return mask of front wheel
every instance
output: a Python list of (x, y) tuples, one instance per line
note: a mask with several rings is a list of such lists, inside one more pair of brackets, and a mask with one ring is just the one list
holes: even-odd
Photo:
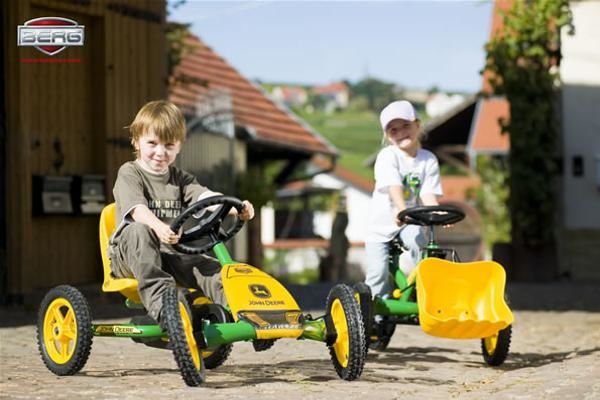
[(171, 345), (175, 360), (179, 368), (183, 379), (188, 386), (197, 386), (203, 383), (205, 379), (205, 369), (201, 351), (198, 347), (194, 333), (194, 329), (191, 313), (188, 305), (185, 299), (180, 299), (176, 288), (172, 287), (166, 290), (163, 295), (163, 304), (162, 317), (164, 321)]
[(491, 366), (498, 366), (504, 363), (509, 352), (512, 333), (512, 327), (510, 324), (509, 326), (501, 330), (496, 334), (486, 338), (481, 339), (482, 354), (486, 363)]
[(342, 379), (350, 381), (357, 379), (361, 375), (364, 365), (366, 356), (365, 345), (365, 335), (361, 312), (359, 305), (356, 299), (354, 290), (348, 286), (343, 284), (338, 284), (331, 289), (327, 299), (327, 316), (330, 320), (330, 324), (335, 332), (335, 338), (329, 346), (330, 353), (332, 362), (337, 373)]
[(37, 320), (37, 338), (39, 350), (43, 361), (47, 368), (57, 375), (73, 375), (82, 369), (90, 355), (93, 337), (91, 315), (88, 303), (80, 291), (73, 287), (66, 285), (61, 285), (50, 290), (42, 301)]
[(373, 318), (372, 313), (372, 295), (370, 287), (362, 282), (360, 282), (353, 285), (355, 292), (355, 296), (358, 302), (361, 313), (364, 329), (365, 335), (365, 356), (368, 352), (370, 342), (372, 327), (372, 322)]

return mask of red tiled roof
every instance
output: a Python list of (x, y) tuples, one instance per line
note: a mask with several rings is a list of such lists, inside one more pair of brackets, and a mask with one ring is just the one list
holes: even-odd
[(469, 189), (476, 189), (480, 184), (480, 180), (478, 176), (449, 176), (441, 176), (441, 182), (443, 193), (443, 195), (440, 201), (445, 202), (453, 201), (464, 202), (468, 199), (468, 193)]
[(506, 119), (510, 118), (510, 110), (509, 103), (503, 98), (492, 98), (479, 100), (478, 109), (476, 112), (473, 130), (473, 135), (470, 142), (470, 148), (476, 152), (507, 152), (510, 148), (510, 140), (508, 134), (502, 134), (498, 120), (501, 118)]
[(331, 83), (327, 85), (313, 87), (313, 91), (318, 94), (324, 94), (341, 92), (349, 90), (347, 86), (347, 85), (342, 82), (334, 82), (336, 83)]
[[(494, 8), (492, 14), (492, 18), (489, 38), (491, 39), (495, 37), (499, 30), (503, 28), (503, 18), (502, 13), (506, 12), (511, 8), (512, 4), (512, 0), (496, 0), (494, 3)], [(489, 78), (491, 77), (491, 73), (486, 69), (483, 74), (482, 81), (482, 93), (492, 93), (491, 85), (489, 83)]]
[(279, 107), (266, 96), (259, 88), (245, 78), (214, 51), (195, 36), (191, 36), (185, 41), (196, 48), (184, 56), (173, 75), (183, 74), (208, 83), (206, 87), (196, 83), (172, 84), (169, 89), (169, 100), (176, 104), (187, 114), (194, 114), (196, 103), (199, 97), (214, 89), (225, 89), (230, 93), (232, 98), (234, 118), (236, 126), (251, 127), (256, 131), (256, 140), (281, 146), (288, 147), (311, 153), (336, 154), (335, 148), (297, 120), (288, 112)]
[[(480, 99), (474, 120), (474, 124), (470, 141), (470, 148), (476, 152), (499, 152), (504, 153), (509, 151), (510, 147), (510, 141), (508, 135), (502, 134), (498, 119), (502, 118), (506, 119), (509, 118), (510, 110), (509, 104), (506, 99), (502, 98)], [(495, 0), (492, 15), (492, 20), (490, 32), (490, 39), (497, 35), (499, 30), (503, 28), (503, 18), (502, 13), (507, 12), (512, 6), (514, 0)], [(485, 69), (482, 80), (482, 92), (490, 94), (492, 93), (491, 85), (489, 84), (490, 72)]]
[[(374, 188), (374, 180), (362, 177), (351, 170), (336, 164), (333, 170), (329, 172), (345, 182), (347, 182), (356, 188), (363, 191), (368, 193), (372, 193)], [(331, 165), (328, 162), (318, 157), (312, 157), (314, 158), (310, 161), (314, 164), (323, 169), (327, 168)]]
[(368, 193), (372, 193), (374, 188), (374, 180), (363, 177), (346, 168), (337, 165), (332, 173), (341, 179), (353, 185), (358, 189)]

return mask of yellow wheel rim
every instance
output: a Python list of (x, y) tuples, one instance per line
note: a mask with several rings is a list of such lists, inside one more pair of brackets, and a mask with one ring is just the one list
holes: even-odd
[(333, 346), (338, 362), (343, 368), (347, 367), (349, 355), (349, 339), (348, 328), (345, 313), (339, 299), (335, 299), (332, 304), (331, 309), (331, 315), (337, 334), (337, 338)]
[(486, 338), (484, 338), (484, 343), (487, 353), (490, 355), (494, 354), (495, 351), (497, 346), (498, 338), (498, 333), (494, 335)]
[(191, 355), (196, 369), (200, 369), (200, 355), (193, 332), (193, 327), (192, 322), (185, 307), (182, 303), (179, 303), (179, 308), (183, 325), (183, 328)]
[(69, 301), (63, 298), (56, 298), (48, 307), (45, 312), (43, 327), (44, 341), (44, 345), (48, 354), (52, 361), (58, 364), (66, 364), (71, 358), (75, 350), (77, 338), (77, 325), (73, 308)]

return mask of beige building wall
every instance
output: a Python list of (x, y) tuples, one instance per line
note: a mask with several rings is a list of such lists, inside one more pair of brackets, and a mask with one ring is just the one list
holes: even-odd
[(575, 279), (600, 279), (600, 265), (597, 261), (600, 257), (600, 175), (600, 47), (597, 42), (600, 37), (600, 2), (594, 1), (571, 2), (576, 35), (571, 36), (564, 34), (562, 38), (562, 51), (563, 57), (560, 68), (562, 83), (562, 146), (564, 161), (562, 192), (561, 267), (561, 272), (567, 272)]

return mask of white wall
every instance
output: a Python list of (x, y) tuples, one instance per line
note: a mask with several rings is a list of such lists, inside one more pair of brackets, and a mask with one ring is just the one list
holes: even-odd
[[(570, 2), (575, 28), (575, 36), (562, 35), (562, 59), (560, 70), (563, 85), (562, 92), (562, 108), (564, 171), (563, 199), (564, 209), (564, 226), (569, 229), (580, 229), (585, 228), (600, 229), (600, 46), (599, 42), (600, 36), (600, 2), (594, 1)], [(573, 174), (573, 156), (583, 157), (584, 175), (576, 178)]]
[[(313, 182), (318, 185), (332, 188), (341, 189), (346, 197), (347, 210), (348, 210), (349, 223), (346, 231), (346, 235), (351, 242), (363, 242), (365, 238), (365, 234), (367, 226), (367, 220), (370, 198), (371, 196), (351, 186), (331, 174), (319, 174), (313, 178)], [(325, 213), (315, 213), (314, 226), (315, 232), (328, 239), (331, 234), (331, 228), (334, 215), (334, 211)]]

